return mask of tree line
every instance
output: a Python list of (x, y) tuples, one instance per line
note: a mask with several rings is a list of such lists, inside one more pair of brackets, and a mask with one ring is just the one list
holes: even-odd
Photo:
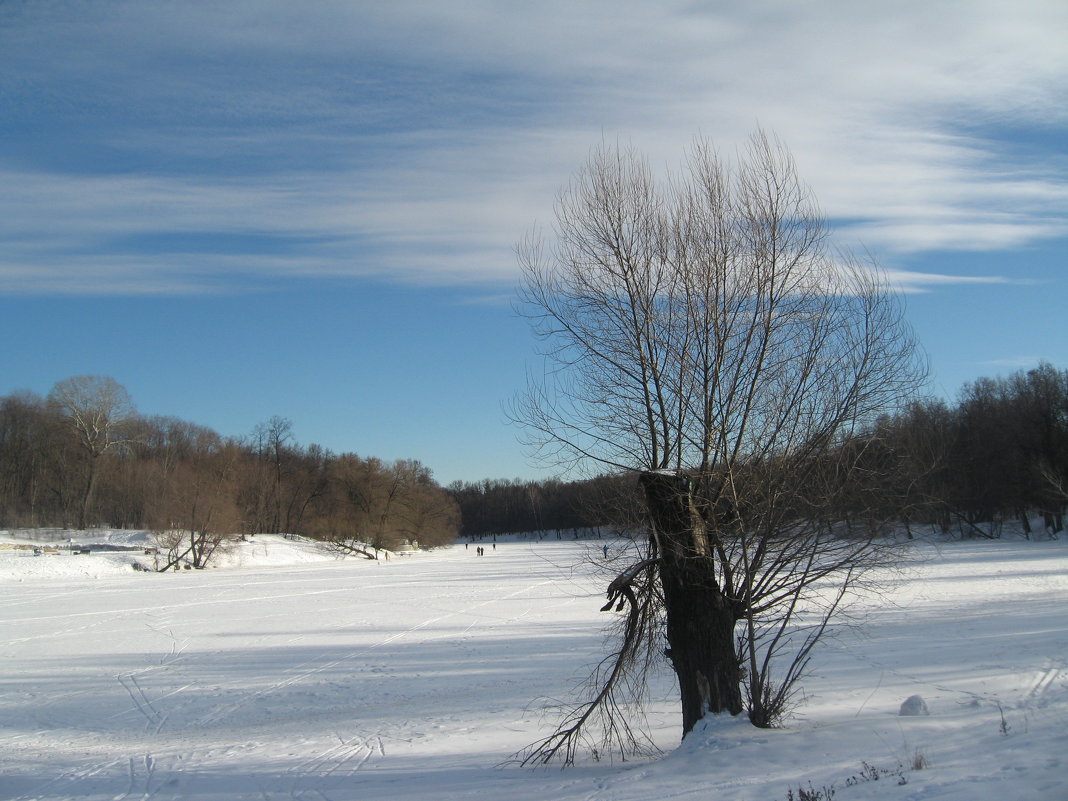
[(291, 421), (276, 416), (243, 438), (225, 437), (207, 427), (171, 417), (140, 416), (125, 388), (109, 376), (78, 376), (58, 382), (46, 397), (23, 391), (0, 398), (0, 527), (125, 528), (172, 532), (174, 556), (201, 566), (226, 537), (268, 532), (301, 535), (355, 547), (394, 549), (410, 544), (433, 547), (453, 541), (459, 531), (458, 505), (434, 480), (430, 470), (416, 460), (385, 461), (352, 453), (336, 454), (317, 445), (301, 446), (294, 440)]
[(580, 532), (623, 523), (618, 501), (626, 492), (628, 482), (626, 476), (609, 474), (590, 479), (565, 481), (555, 477), (543, 480), (505, 479), (485, 479), (475, 482), (456, 481), (448, 485), (447, 489), (461, 510), (461, 533), (467, 538), (481, 538), (491, 534), (556, 531)]
[(957, 531), (963, 536), (999, 536), (1004, 525), (1015, 521), (1029, 537), (1036, 519), (1047, 533), (1056, 534), (1064, 530), (1064, 518), (1068, 502), (1068, 372), (1043, 361), (1033, 369), (1017, 371), (1006, 377), (985, 377), (963, 386), (955, 406), (937, 398), (915, 403), (903, 414), (881, 421), (876, 432), (880, 441), (906, 455), (908, 466), (899, 478), (902, 493), (909, 501), (901, 516), (906, 524), (911, 520), (938, 525), (943, 531)]
[[(907, 527), (927, 525), (965, 537), (998, 537), (1007, 523), (1016, 523), (1029, 536), (1038, 525), (1051, 534), (1063, 531), (1068, 503), (1068, 372), (1043, 363), (1004, 377), (985, 377), (963, 386), (955, 402), (932, 398), (916, 401), (897, 414), (881, 417), (876, 423), (855, 433), (827, 456), (827, 462), (855, 462), (871, 484), (865, 492), (843, 493), (834, 516), (845, 528), (868, 518), (873, 502), (882, 507), (875, 517)], [(614, 473), (583, 480), (486, 479), (475, 482), (453, 482), (446, 488), (461, 509), (461, 535), (475, 538), (497, 533), (544, 531), (578, 531), (606, 526), (628, 526), (641, 514), (635, 497), (637, 482), (633, 475)]]
[[(387, 462), (295, 443), (290, 421), (273, 417), (245, 438), (226, 438), (203, 426), (173, 418), (139, 416), (119, 383), (98, 377), (94, 402), (77, 394), (82, 378), (59, 382), (46, 399), (25, 391), (0, 398), (0, 526), (167, 528), (180, 523), (237, 533), (285, 532), (332, 540), (362, 540), (386, 549), (411, 538), (430, 545), (451, 541), (458, 533), (470, 539), (498, 533), (541, 531), (577, 531), (632, 522), (635, 480), (619, 473), (582, 480), (485, 479), (475, 482), (455, 481), (443, 490), (419, 461)], [(896, 474), (901, 485), (884, 496), (898, 506), (882, 516), (908, 525), (930, 524), (966, 536), (997, 536), (1006, 522), (1016, 522), (1030, 535), (1037, 518), (1050, 533), (1062, 532), (1068, 499), (1068, 372), (1043, 362), (1034, 369), (968, 383), (953, 404), (941, 399), (923, 399), (856, 436), (851, 446), (873, 474), (890, 459), (909, 463)], [(854, 511), (847, 502), (838, 518), (848, 522)], [(84, 412), (96, 408), (95, 422)]]

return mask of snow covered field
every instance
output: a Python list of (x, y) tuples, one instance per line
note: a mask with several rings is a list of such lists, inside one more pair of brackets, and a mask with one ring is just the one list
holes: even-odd
[[(32, 556), (32, 550), (0, 549), (0, 798), (5, 799), (343, 801), (473, 798), (514, 801), (654, 801), (658, 799), (785, 801), (789, 790), (834, 788), (836, 801), (896, 799), (1068, 801), (1068, 542), (1001, 541), (917, 546), (908, 572), (890, 578), (887, 595), (866, 604), (867, 622), (826, 642), (805, 685), (807, 700), (787, 729), (759, 731), (740, 721), (715, 719), (681, 745), (669, 675), (656, 687), (651, 722), (666, 757), (642, 763), (587, 762), (568, 770), (505, 765), (511, 755), (547, 732), (546, 697), (565, 698), (601, 653), (602, 584), (582, 562), (584, 543), (503, 542), (482, 557), (464, 546), (382, 562), (337, 560), (306, 543), (258, 536), (220, 569), (163, 574), (133, 572), (130, 563), (144, 551)], [(898, 717), (899, 704), (913, 693), (924, 696), (930, 717)], [(135, 535), (115, 535), (131, 547), (143, 544)]]

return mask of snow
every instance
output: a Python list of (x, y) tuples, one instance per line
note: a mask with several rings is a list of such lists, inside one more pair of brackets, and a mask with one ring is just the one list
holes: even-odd
[[(0, 539), (0, 799), (335, 800), (476, 799), (520, 801), (648, 801), (652, 799), (785, 801), (789, 790), (834, 788), (836, 801), (1068, 800), (1068, 543), (1003, 541), (917, 545), (907, 570), (887, 574), (883, 590), (861, 609), (863, 624), (841, 630), (821, 647), (797, 714), (783, 730), (759, 730), (738, 719), (711, 718), (679, 746), (678, 714), (669, 674), (654, 686), (649, 720), (664, 757), (636, 762), (585, 761), (572, 769), (517, 767), (509, 757), (549, 731), (553, 699), (568, 699), (603, 651), (603, 578), (588, 564), (600, 543), (502, 541), (482, 557), (462, 546), (385, 561), (340, 560), (309, 542), (260, 535), (235, 549), (220, 568), (162, 574), (133, 571), (149, 541), (145, 533), (97, 532), (76, 537), (75, 544), (122, 545), (132, 550), (33, 556), (25, 537)], [(899, 705), (912, 694), (924, 697), (930, 716), (899, 717)]]

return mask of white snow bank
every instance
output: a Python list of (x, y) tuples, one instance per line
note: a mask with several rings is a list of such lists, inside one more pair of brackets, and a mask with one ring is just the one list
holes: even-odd
[[(80, 577), (95, 578), (137, 573), (139, 568), (150, 572), (159, 561), (147, 551), (158, 548), (154, 533), (146, 531), (109, 530), (73, 531), (19, 532), (16, 536), (11, 532), (0, 531), (0, 581)], [(226, 544), (215, 557), (210, 570), (244, 567), (266, 567), (336, 561), (339, 557), (320, 543), (302, 538), (268, 534)]]

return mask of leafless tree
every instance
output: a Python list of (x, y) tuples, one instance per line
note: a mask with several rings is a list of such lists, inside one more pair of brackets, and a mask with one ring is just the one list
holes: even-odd
[(285, 483), (290, 471), (294, 454), (293, 446), (292, 421), (279, 416), (273, 416), (267, 421), (256, 426), (248, 443), (249, 448), (256, 456), (256, 462), (248, 472), (246, 492), (248, 496), (246, 502), (251, 520), (251, 530), (262, 532), (291, 532), (285, 506)]
[(87, 527), (89, 510), (97, 478), (100, 459), (107, 453), (127, 442), (130, 425), (136, 418), (136, 411), (127, 390), (110, 376), (82, 375), (69, 378), (56, 383), (48, 396), (49, 403), (56, 408), (78, 440), (86, 461), (86, 477), (79, 517), (79, 528)]
[(340, 553), (376, 558), (381, 550), (387, 551), (410, 546), (435, 547), (455, 540), (459, 522), (459, 511), (456, 501), (433, 480), (431, 471), (416, 460), (399, 460), (389, 463), (373, 457), (363, 458), (351, 453), (338, 456), (331, 463), (327, 510), (317, 518), (312, 535), (331, 543)]
[(154, 500), (151, 522), (165, 556), (158, 568), (161, 572), (177, 567), (184, 563), (198, 569), (207, 567), (225, 544), (235, 539), (240, 526), (240, 514), (236, 501), (237, 480), (241, 451), (236, 443), (224, 440), (212, 431), (204, 429), (193, 433), (186, 458), (165, 476), (160, 492)]
[[(769, 726), (784, 710), (815, 644), (846, 593), (879, 554), (877, 537), (836, 537), (833, 519), (846, 491), (855, 499), (872, 486), (842, 443), (878, 415), (897, 410), (922, 382), (924, 370), (898, 300), (877, 267), (829, 248), (823, 220), (785, 147), (759, 130), (739, 158), (725, 160), (705, 141), (696, 141), (681, 174), (660, 181), (637, 153), (617, 145), (599, 148), (558, 199), (551, 238), (533, 234), (518, 247), (524, 279), (519, 306), (543, 341), (549, 368), (517, 399), (512, 415), (526, 427), (529, 445), (556, 464), (605, 466), (637, 473), (649, 531), (643, 555), (610, 584), (609, 601), (628, 611), (623, 642), (594, 700), (527, 755), (531, 761), (571, 760), (592, 716), (614, 716), (621, 675), (649, 661), (637, 658), (636, 638), (659, 651), (661, 633), (680, 686), (684, 734), (706, 713), (747, 711), (754, 725)], [(605, 747), (626, 749), (626, 729), (609, 722)]]

